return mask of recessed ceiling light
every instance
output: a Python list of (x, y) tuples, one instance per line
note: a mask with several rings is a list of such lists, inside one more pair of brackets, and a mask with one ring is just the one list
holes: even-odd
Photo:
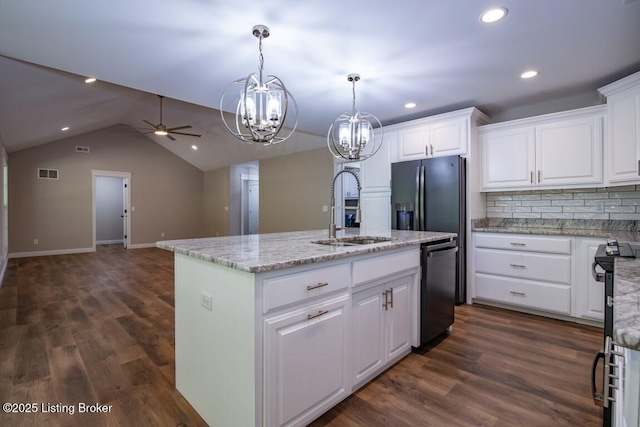
[(97, 78), (89, 77), (85, 79), (85, 83), (89, 83), (87, 84), (93, 83), (97, 80), (95, 79)]
[(492, 23), (498, 21), (502, 19), (507, 15), (508, 11), (505, 7), (500, 7), (498, 8), (494, 8), (486, 11), (480, 16), (480, 20), (485, 23)]
[(519, 76), (523, 79), (527, 79), (532, 78), (538, 75), (538, 71), (534, 70), (529, 70), (524, 72)]
[(61, 131), (63, 131), (63, 132), (68, 130), (71, 129), (67, 126), (62, 128), (61, 127)]
[(193, 145), (190, 147), (194, 150), (197, 150), (198, 148), (198, 146), (197, 145)]
[(412, 102), (409, 102), (404, 105), (405, 108), (409, 109), (414, 108), (416, 107), (416, 103)]

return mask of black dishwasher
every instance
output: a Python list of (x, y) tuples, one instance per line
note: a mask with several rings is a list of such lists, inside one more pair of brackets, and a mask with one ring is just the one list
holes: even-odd
[(447, 239), (426, 243), (421, 246), (421, 309), (420, 317), (421, 333), (421, 344), (425, 344), (445, 331), (450, 329), (454, 322), (454, 314), (456, 287), (456, 260), (458, 248), (455, 239)]

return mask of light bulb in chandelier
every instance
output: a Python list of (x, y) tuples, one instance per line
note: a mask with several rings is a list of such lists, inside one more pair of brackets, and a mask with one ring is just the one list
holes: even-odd
[(360, 80), (360, 75), (356, 74), (349, 74), (346, 79), (352, 83), (353, 93), (353, 100), (351, 113), (344, 112), (335, 120), (329, 129), (327, 137), (327, 141), (328, 147), (333, 156), (343, 162), (362, 161), (374, 155), (379, 149), (382, 142), (383, 132), (381, 123), (374, 115), (356, 110), (355, 103), (355, 83)]
[[(238, 79), (230, 83), (223, 93), (220, 104), (220, 109), (223, 122), (228, 131), (237, 138), (248, 143), (259, 143), (265, 145), (277, 144), (289, 138), (297, 128), (298, 112), (296, 101), (280, 79), (270, 74), (263, 80), (263, 72), (264, 58), (262, 52), (262, 40), (270, 35), (269, 28), (263, 25), (255, 25), (253, 29), (253, 35), (259, 39), (259, 72), (250, 74), (247, 78)], [(225, 117), (225, 111), (234, 111), (234, 120), (232, 121)], [(293, 111), (288, 115), (290, 106)]]

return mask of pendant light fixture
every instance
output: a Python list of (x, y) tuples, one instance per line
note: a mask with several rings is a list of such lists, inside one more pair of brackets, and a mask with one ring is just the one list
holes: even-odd
[[(257, 143), (265, 145), (276, 144), (285, 140), (291, 136), (297, 127), (298, 115), (297, 105), (294, 98), (279, 78), (273, 75), (268, 75), (265, 80), (263, 76), (264, 57), (262, 51), (262, 41), (270, 35), (268, 26), (256, 25), (253, 29), (253, 35), (259, 39), (259, 72), (250, 74), (247, 78), (238, 79), (230, 83), (223, 93), (220, 104), (220, 109), (224, 126), (237, 138), (248, 143)], [(235, 109), (235, 123), (228, 123), (225, 117), (225, 99), (232, 96), (230, 92), (233, 89), (241, 92), (232, 97), (232, 101), (238, 99), (235, 104), (231, 104), (229, 110)], [(292, 108), (293, 124), (283, 129), (290, 105)]]
[(356, 110), (355, 97), (355, 83), (360, 80), (360, 74), (349, 74), (346, 79), (352, 83), (353, 93), (353, 101), (351, 114), (344, 112), (335, 120), (329, 129), (327, 139), (327, 143), (330, 151), (334, 157), (344, 162), (361, 161), (373, 156), (379, 149), (381, 145), (383, 132), (381, 122), (372, 114)]

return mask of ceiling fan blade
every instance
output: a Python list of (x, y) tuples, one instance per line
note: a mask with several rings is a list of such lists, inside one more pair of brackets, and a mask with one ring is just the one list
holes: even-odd
[(146, 120), (144, 120), (142, 121), (146, 123), (155, 129), (157, 129), (157, 126), (150, 122)]
[(186, 133), (180, 132), (175, 132), (171, 131), (170, 133), (174, 134), (190, 136), (199, 137), (201, 137), (201, 135), (197, 134)]
[(171, 132), (171, 131), (190, 128), (193, 126), (189, 125), (185, 125), (185, 126), (174, 127), (172, 128), (168, 128), (167, 131)]
[(171, 136), (172, 135), (167, 134), (166, 137), (170, 139), (171, 141), (175, 141), (176, 139)]

